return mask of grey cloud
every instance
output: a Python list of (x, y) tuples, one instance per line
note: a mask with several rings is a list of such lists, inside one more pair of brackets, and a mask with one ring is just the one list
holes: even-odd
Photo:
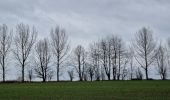
[(159, 36), (165, 37), (169, 35), (170, 27), (168, 20), (170, 20), (170, 15), (168, 10), (170, 9), (170, 1), (166, 0), (163, 1), (157, 0), (117, 0), (63, 0), (7, 0), (3, 1), (0, 1), (0, 12), (1, 14), (0, 19), (0, 23), (6, 23), (10, 25), (14, 28), (16, 27), (12, 26), (18, 23), (22, 22), (36, 26), (41, 36), (47, 36), (51, 28), (57, 26), (55, 25), (59, 25), (64, 28), (65, 28), (74, 44), (81, 40), (88, 43), (92, 40), (96, 40), (101, 37), (105, 36), (107, 34), (118, 34), (124, 37), (126, 42), (132, 37), (131, 34), (134, 33), (143, 26), (147, 26), (151, 27), (154, 31)]

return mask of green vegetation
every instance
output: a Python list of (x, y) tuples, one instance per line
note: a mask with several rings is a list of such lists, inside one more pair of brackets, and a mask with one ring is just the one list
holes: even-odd
[(0, 99), (3, 100), (54, 100), (126, 100), (166, 100), (170, 99), (170, 81), (103, 81), (99, 82), (71, 82), (41, 83), (5, 83), (0, 84)]

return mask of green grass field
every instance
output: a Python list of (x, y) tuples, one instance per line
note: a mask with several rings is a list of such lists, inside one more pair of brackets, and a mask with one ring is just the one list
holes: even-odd
[(51, 100), (170, 100), (170, 81), (104, 81), (102, 82), (69, 82), (49, 83), (10, 83), (0, 84), (0, 100)]

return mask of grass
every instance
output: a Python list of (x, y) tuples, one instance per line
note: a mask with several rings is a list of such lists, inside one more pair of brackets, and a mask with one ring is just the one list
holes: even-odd
[(69, 82), (49, 83), (12, 83), (0, 84), (0, 100), (170, 100), (170, 81), (104, 81), (100, 82)]

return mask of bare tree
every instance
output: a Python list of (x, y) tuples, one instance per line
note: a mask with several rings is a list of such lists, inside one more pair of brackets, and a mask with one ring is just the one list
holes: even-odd
[(47, 73), (47, 77), (48, 81), (51, 81), (54, 76), (54, 72), (55, 71), (51, 70)]
[(90, 79), (90, 81), (93, 81), (93, 78), (95, 74), (95, 67), (90, 65), (89, 64), (89, 68), (87, 69)]
[(3, 82), (5, 82), (6, 70), (8, 58), (8, 53), (9, 55), (12, 40), (12, 36), (11, 32), (9, 32), (8, 28), (4, 23), (1, 27), (0, 25), (0, 64), (2, 68), (2, 74)]
[(136, 71), (136, 79), (138, 80), (142, 80), (143, 79), (143, 75), (139, 67), (138, 67)]
[(51, 35), (51, 42), (53, 50), (53, 53), (56, 59), (56, 63), (57, 75), (57, 81), (59, 81), (60, 69), (65, 60), (65, 58), (68, 53), (69, 47), (68, 43), (68, 39), (64, 29), (59, 29), (61, 28), (57, 27), (53, 30), (52, 28)]
[(99, 81), (100, 79), (100, 55), (99, 44), (97, 43), (92, 44), (90, 45), (89, 56), (89, 62), (91, 66), (92, 67), (93, 67), (95, 78), (95, 79)]
[(83, 78), (84, 81), (88, 81), (89, 79), (89, 75), (88, 68), (87, 67), (83, 67), (86, 69), (84, 69)]
[(136, 52), (136, 56), (135, 58), (140, 65), (145, 71), (146, 78), (147, 80), (149, 79), (148, 74), (148, 68), (153, 62), (155, 57), (153, 56), (155, 56), (154, 52), (156, 44), (154, 40), (152, 35), (152, 31), (148, 28), (143, 27), (136, 35), (135, 40), (134, 47)]
[(28, 76), (29, 82), (32, 82), (33, 77), (34, 77), (33, 73), (33, 69), (32, 68), (28, 70)]
[(112, 43), (109, 39), (107, 42), (107, 50), (108, 62), (108, 66), (107, 64), (108, 68), (108, 72), (107, 75), (108, 73), (107, 77), (108, 75), (108, 80), (112, 79), (111, 78), (111, 65), (112, 61), (111, 56), (112, 58), (112, 51), (111, 53), (112, 47), (111, 49), (112, 45)]
[(85, 70), (85, 63), (86, 53), (84, 47), (83, 47), (80, 45), (79, 45), (75, 48), (74, 52), (74, 56), (75, 56), (74, 60), (77, 62), (75, 64), (77, 65), (75, 65), (77, 73), (78, 73), (79, 79), (81, 81), (83, 81)]
[(101, 79), (102, 81), (106, 80), (105, 73), (104, 74), (104, 69), (105, 68), (101, 67)]
[(110, 80), (111, 66), (108, 65), (108, 46), (106, 45), (108, 45), (106, 41), (104, 40), (103, 39), (100, 43), (100, 56), (101, 62), (103, 66), (103, 70), (104, 68), (105, 73), (107, 76), (108, 80)]
[(134, 51), (132, 47), (129, 47), (129, 54), (128, 52), (129, 56), (130, 70), (130, 79), (132, 80), (133, 79), (134, 67)]
[(101, 76), (100, 69), (99, 67), (95, 67), (95, 79), (96, 81), (100, 81)]
[(73, 81), (74, 75), (74, 70), (72, 69), (66, 72), (68, 73), (71, 83)]
[(44, 83), (47, 79), (47, 74), (48, 76), (50, 72), (51, 74), (51, 70), (49, 65), (51, 57), (50, 51), (49, 44), (47, 39), (43, 39), (45, 40), (41, 40), (36, 44), (35, 48), (36, 54), (36, 64), (35, 71), (37, 75), (37, 77), (42, 78), (42, 79)]
[(128, 52), (124, 52), (123, 54), (123, 58), (121, 59), (122, 61), (121, 62), (123, 66), (122, 71), (123, 72), (119, 75), (122, 75), (122, 80), (125, 80), (126, 76), (127, 78), (128, 72), (127, 65), (129, 61), (129, 56)]
[[(121, 76), (121, 67), (122, 67), (122, 65), (124, 65), (124, 68), (123, 69), (124, 69), (123, 72), (125, 71), (125, 66), (127, 64), (127, 61), (128, 59), (127, 59), (127, 54), (125, 53), (125, 48), (123, 44), (122, 39), (121, 38), (118, 38), (118, 42), (117, 43), (118, 46), (117, 46), (117, 52), (118, 52), (118, 72), (117, 72), (117, 80), (120, 80), (120, 76)], [(122, 74), (124, 74), (122, 73)], [(123, 76), (124, 76), (124, 75)]]
[(118, 42), (119, 38), (117, 36), (113, 35), (113, 37), (112, 35), (110, 40), (112, 45), (111, 49), (112, 47), (112, 58), (111, 56), (112, 60), (112, 66), (113, 76), (113, 80), (116, 80), (117, 70), (118, 64), (117, 66), (118, 56)]
[(37, 32), (33, 26), (32, 30), (31, 31), (28, 25), (20, 24), (18, 26), (17, 24), (16, 30), (17, 30), (14, 41), (15, 45), (15, 49), (13, 51), (14, 54), (16, 59), (21, 67), (22, 69), (22, 82), (24, 82), (24, 75), (25, 67), (27, 66), (28, 62), (28, 58), (31, 52), (33, 46), (36, 40), (37, 34)]
[(167, 72), (168, 62), (168, 58), (167, 54), (168, 56), (166, 48), (164, 47), (160, 44), (160, 45), (156, 51), (156, 57), (155, 55), (156, 59), (156, 60), (158, 72), (160, 75), (162, 80), (165, 80), (167, 76)]

